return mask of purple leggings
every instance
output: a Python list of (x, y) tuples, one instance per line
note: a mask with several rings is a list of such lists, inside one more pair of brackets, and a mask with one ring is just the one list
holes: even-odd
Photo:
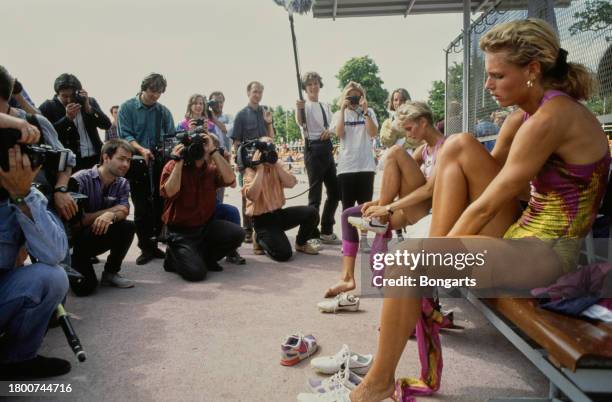
[(361, 211), (362, 205), (352, 207), (348, 208), (342, 212), (341, 218), (342, 236), (342, 252), (343, 256), (356, 257), (359, 246), (359, 234), (356, 228), (347, 221), (350, 216), (361, 217), (362, 215)]
[[(348, 218), (352, 216), (357, 217), (361, 217), (362, 215), (361, 211), (362, 205), (358, 205), (347, 209), (343, 211), (341, 216), (342, 236), (342, 252), (343, 256), (356, 257), (359, 247), (359, 234), (357, 229), (348, 222)], [(371, 253), (386, 252), (387, 241), (393, 236), (390, 227), (384, 235), (376, 234), (374, 241), (371, 248)]]

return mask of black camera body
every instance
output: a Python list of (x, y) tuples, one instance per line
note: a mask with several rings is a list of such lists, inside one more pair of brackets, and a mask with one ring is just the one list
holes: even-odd
[(84, 98), (81, 94), (80, 96), (79, 90), (75, 89), (72, 99), (73, 102), (83, 106), (85, 105), (85, 96)]
[[(274, 144), (272, 143), (261, 141), (256, 139), (244, 142), (239, 147), (237, 151), (235, 160), (240, 170), (248, 168), (253, 168), (262, 163), (275, 164), (278, 160), (278, 154)], [(261, 154), (260, 161), (253, 161), (253, 155), (258, 149)]]
[[(47, 145), (30, 145), (20, 144), (21, 152), (28, 155), (31, 165), (33, 169), (42, 166), (44, 171), (53, 174), (65, 170), (68, 154), (68, 150), (56, 150)], [(14, 129), (0, 129), (0, 165), (4, 171), (9, 171), (8, 150), (14, 146), (21, 137), (21, 131)]]
[(359, 105), (359, 102), (361, 97), (359, 96), (347, 96), (346, 99), (348, 99), (351, 105), (355, 106)]
[[(206, 128), (202, 126), (199, 126), (190, 131), (179, 131), (164, 145), (164, 153), (167, 157), (167, 159), (176, 160), (184, 160), (186, 165), (192, 165), (195, 161), (204, 158), (204, 147), (206, 146), (209, 139), (201, 135), (207, 132)], [(172, 155), (172, 151), (176, 145), (181, 144), (185, 147), (181, 151), (179, 156)]]

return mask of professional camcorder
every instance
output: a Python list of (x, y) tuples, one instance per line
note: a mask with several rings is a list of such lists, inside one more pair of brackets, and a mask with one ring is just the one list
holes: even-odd
[[(47, 145), (31, 145), (19, 144), (22, 152), (28, 155), (33, 169), (42, 166), (45, 173), (55, 174), (60, 171), (64, 171), (66, 167), (66, 163), (68, 155), (68, 150), (56, 150)], [(21, 131), (14, 129), (0, 129), (0, 165), (4, 171), (9, 171), (8, 150), (14, 146), (21, 137)]]
[[(236, 155), (236, 163), (241, 171), (246, 168), (253, 168), (259, 164), (264, 163), (275, 164), (278, 160), (278, 154), (274, 144), (258, 140), (250, 140), (241, 144), (238, 149)], [(258, 150), (262, 153), (259, 161), (253, 161), (253, 154)]]
[[(164, 162), (167, 160), (184, 160), (186, 165), (192, 164), (196, 161), (204, 157), (204, 148), (209, 140), (208, 138), (201, 135), (207, 133), (205, 126), (199, 126), (194, 129), (189, 131), (178, 131), (175, 135), (165, 139), (164, 147), (163, 148)], [(177, 144), (182, 144), (184, 147), (178, 156), (171, 154)]]

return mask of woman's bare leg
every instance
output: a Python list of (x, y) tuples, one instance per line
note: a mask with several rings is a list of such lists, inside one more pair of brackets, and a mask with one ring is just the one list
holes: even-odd
[(333, 297), (343, 292), (347, 292), (355, 289), (356, 287), (354, 272), (356, 257), (348, 256), (343, 256), (343, 266), (342, 270), (341, 279), (333, 286), (327, 289), (324, 297)]
[[(430, 231), (430, 237), (444, 236), (449, 232), (468, 205), (479, 196), (498, 173), (501, 168), (493, 158), (479, 142), (472, 135), (463, 133), (455, 135), (447, 140), (440, 153), (436, 166), (436, 181), (434, 189), (432, 220)], [(518, 204), (515, 200), (507, 204), (490, 223), (485, 226), (480, 234), (496, 237), (502, 237), (506, 230), (518, 217)]]
[[(392, 202), (397, 197), (403, 197), (425, 184), (426, 180), (414, 159), (399, 145), (395, 145), (389, 151), (385, 160), (385, 166), (383, 172), (383, 178), (379, 200), (379, 205), (386, 205)], [(393, 228), (401, 228), (410, 223), (415, 223), (419, 219), (426, 214), (429, 208), (429, 202), (424, 202), (403, 210), (401, 214), (391, 218), (391, 224)], [(386, 217), (382, 217), (381, 221), (386, 222)]]

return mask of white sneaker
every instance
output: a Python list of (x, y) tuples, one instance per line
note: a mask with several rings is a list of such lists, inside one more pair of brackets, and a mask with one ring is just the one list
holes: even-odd
[(310, 378), (307, 383), (309, 390), (314, 393), (328, 393), (340, 388), (345, 387), (350, 390), (354, 389), (362, 382), (362, 378), (355, 374), (348, 368), (350, 357), (348, 356), (340, 371), (335, 374), (331, 377), (326, 379), (314, 378)]
[(338, 245), (342, 244), (342, 240), (338, 238), (336, 234), (332, 233), (333, 234), (322, 234), (320, 235), (320, 239), (323, 244), (332, 245)]
[(327, 299), (318, 303), (317, 305), (321, 312), (331, 313), (335, 313), (339, 311), (358, 311), (360, 299), (352, 294), (342, 292), (336, 296), (332, 299)]
[(349, 395), (351, 391), (345, 387), (340, 388), (330, 392), (321, 394), (307, 393), (300, 393), (297, 397), (298, 402), (351, 402)]
[(332, 356), (319, 357), (312, 360), (311, 363), (311, 367), (317, 372), (325, 374), (333, 374), (338, 372), (346, 361), (348, 357), (349, 360), (349, 369), (356, 374), (361, 376), (366, 375), (373, 362), (373, 356), (370, 354), (366, 355), (350, 352), (349, 347), (345, 344), (338, 353)]
[(351, 216), (353, 217), (348, 217), (348, 222), (352, 225), (356, 227), (361, 230), (365, 230), (381, 234), (383, 234), (387, 231), (388, 227), (388, 223), (382, 224), (377, 217), (368, 219), (361, 217), (355, 217)]

